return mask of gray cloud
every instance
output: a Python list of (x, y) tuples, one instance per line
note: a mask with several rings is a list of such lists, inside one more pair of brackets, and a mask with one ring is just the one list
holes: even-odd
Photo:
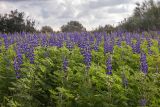
[(108, 8), (107, 12), (108, 10), (108, 13), (113, 14), (115, 14), (116, 12), (116, 14), (128, 12), (128, 10), (127, 6), (122, 5), (120, 6), (115, 6), (113, 9), (112, 7)]
[(39, 28), (44, 25), (49, 25), (53, 27), (53, 29), (58, 30), (59, 27), (71, 20), (77, 20), (81, 22), (87, 29), (91, 29), (96, 27), (99, 25), (112, 24), (116, 24), (124, 18), (128, 17), (132, 12), (133, 8), (135, 7), (134, 2), (139, 1), (143, 1), (141, 0), (0, 0), (0, 13), (3, 13), (8, 12), (11, 10), (18, 9), (19, 11), (23, 11), (25, 12), (27, 16), (29, 16), (39, 22), (38, 27)]
[(110, 6), (111, 7), (122, 4), (127, 4), (131, 2), (131, 0), (98, 0), (96, 1), (90, 1), (89, 3), (89, 7), (94, 9), (95, 8), (100, 8)]

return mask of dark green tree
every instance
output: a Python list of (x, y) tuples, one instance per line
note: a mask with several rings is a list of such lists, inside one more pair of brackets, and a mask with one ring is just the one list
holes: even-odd
[(12, 11), (8, 14), (0, 15), (0, 32), (5, 33), (6, 33), (23, 32), (21, 31), (30, 32), (34, 32), (35, 30), (35, 26), (34, 28), (35, 24), (35, 21), (30, 19), (29, 18), (29, 17), (25, 19), (24, 16), (25, 18), (25, 14), (24, 12), (20, 12), (16, 9), (17, 10)]
[(134, 10), (134, 14), (126, 20), (122, 21), (124, 22), (122, 23), (117, 27), (122, 28), (128, 31), (144, 31), (155, 30), (159, 30), (160, 28), (160, 7), (159, 3), (154, 2), (153, 0), (148, 0), (150, 1), (144, 1), (144, 2), (140, 4), (141, 3), (136, 3), (136, 8)]
[(103, 26), (99, 26), (99, 27), (94, 29), (92, 32), (103, 32), (112, 33), (110, 32), (114, 31), (114, 27), (111, 25), (107, 25), (109, 24), (105, 25), (103, 28)]
[(74, 31), (79, 32), (86, 31), (86, 28), (84, 27), (83, 26), (80, 22), (76, 21), (72, 21), (68, 22), (65, 26), (64, 24), (61, 28), (62, 33), (63, 32), (76, 32)]
[(45, 33), (48, 32), (53, 33), (53, 31), (52, 27), (48, 26), (42, 26), (41, 31), (41, 32)]

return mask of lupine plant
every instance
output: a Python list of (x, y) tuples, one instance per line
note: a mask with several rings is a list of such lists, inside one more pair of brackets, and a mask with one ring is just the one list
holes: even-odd
[(5, 107), (140, 107), (138, 106), (147, 107), (159, 107), (160, 103), (160, 76), (159, 72), (160, 64), (160, 34), (156, 31), (154, 35), (148, 32), (136, 33), (117, 31), (110, 34), (103, 32), (94, 32), (96, 33), (85, 32), (77, 33), (79, 32), (61, 33), (47, 33), (31, 34), (26, 32), (10, 34), (0, 34), (0, 106)]

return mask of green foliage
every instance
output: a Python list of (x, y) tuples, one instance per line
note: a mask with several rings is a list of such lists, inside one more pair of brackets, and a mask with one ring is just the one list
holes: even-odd
[(94, 32), (105, 32), (110, 33), (114, 31), (116, 29), (111, 25), (106, 25), (103, 27), (104, 26), (99, 26), (99, 27), (91, 31)]
[[(3, 53), (0, 53), (0, 62), (1, 66), (0, 71), (0, 103), (2, 107), (54, 107), (52, 106), (61, 107), (136, 107), (141, 105), (139, 103), (141, 98), (147, 98), (147, 107), (158, 107), (160, 104), (160, 88), (160, 74), (156, 71), (155, 66), (158, 65), (160, 69), (160, 58), (157, 43), (158, 42), (153, 40), (153, 44), (151, 48), (154, 54), (149, 56), (147, 53), (147, 59), (149, 68), (149, 72), (146, 76), (141, 72), (139, 67), (140, 61), (140, 56), (133, 53), (131, 47), (127, 46), (125, 42), (122, 43), (122, 47), (114, 46), (114, 51), (112, 55), (113, 75), (107, 75), (105, 62), (108, 56), (109, 55), (104, 55), (103, 47), (103, 43), (100, 44), (100, 48), (98, 52), (92, 51), (92, 60), (90, 69), (86, 70), (85, 64), (83, 62), (83, 58), (78, 47), (76, 47), (72, 50), (69, 50), (65, 47), (61, 48), (53, 47), (37, 47), (35, 50), (35, 64), (30, 64), (28, 60), (24, 56), (24, 62), (20, 71), (21, 73), (21, 79), (15, 79), (15, 73), (13, 67), (13, 60), (14, 54), (12, 46), (8, 51), (3, 50)], [(63, 70), (62, 65), (64, 56), (68, 59), (69, 63), (66, 71)], [(126, 87), (123, 82), (122, 74), (126, 74), (125, 75), (128, 81), (128, 85)], [(145, 51), (147, 51), (146, 43), (144, 42), (141, 47)], [(5, 60), (10, 59), (10, 62)]]
[(44, 26), (41, 28), (41, 32), (46, 33), (46, 32), (53, 33), (53, 31), (52, 27), (48, 26)]
[(76, 21), (71, 21), (69, 22), (65, 25), (61, 26), (61, 31), (64, 32), (79, 32), (86, 31), (86, 27), (85, 29), (82, 24), (80, 22)]
[(8, 14), (3, 14), (5, 15), (0, 14), (0, 32), (5, 33), (6, 33), (23, 32), (21, 31), (30, 32), (35, 32), (35, 27), (34, 29), (35, 23), (35, 21), (31, 20), (28, 16), (26, 20), (24, 17), (25, 16), (24, 12), (20, 12), (17, 10), (13, 10), (15, 11), (12, 11)]
[(136, 3), (136, 6), (134, 10), (134, 14), (126, 20), (122, 21), (124, 22), (122, 23), (117, 27), (120, 29), (124, 29), (128, 31), (142, 31), (159, 30), (160, 28), (160, 6), (158, 2), (154, 2), (153, 0), (148, 0), (150, 1), (144, 1), (144, 2), (140, 4), (141, 3)]

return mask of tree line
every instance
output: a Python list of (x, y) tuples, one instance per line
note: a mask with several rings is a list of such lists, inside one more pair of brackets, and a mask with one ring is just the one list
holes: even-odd
[[(128, 18), (123, 20), (120, 24), (115, 27), (111, 25), (107, 24), (104, 26), (100, 26), (90, 31), (93, 32), (106, 32), (110, 33), (116, 30), (131, 31), (129, 32), (138, 31), (142, 31), (159, 30), (160, 28), (160, 1), (159, 3), (152, 1), (154, 0), (148, 0), (150, 1), (145, 1), (142, 3), (137, 3), (132, 16)], [(39, 30), (38, 31), (35, 27), (35, 20), (28, 18), (30, 17), (25, 18), (25, 14), (24, 12), (20, 12), (17, 10), (13, 10), (8, 14), (0, 14), (0, 32), (3, 33), (25, 32), (44, 32), (42, 33), (49, 32), (55, 32), (52, 28), (51, 26), (41, 26), (43, 27)], [(79, 32), (86, 31), (86, 28), (78, 21), (71, 21), (61, 26), (61, 32), (75, 32), (73, 31)]]
[(8, 14), (7, 13), (2, 15), (1, 13), (0, 16), (0, 32), (5, 33), (23, 32), (21, 31), (29, 32), (34, 32), (36, 31), (35, 26), (35, 20), (30, 19), (29, 17), (25, 18), (23, 17), (25, 17), (25, 13), (23, 12), (19, 12), (16, 8), (16, 10), (9, 11), (11, 12)]
[(140, 4), (141, 3), (136, 3), (136, 7), (135, 8), (132, 16), (128, 18), (123, 20), (117, 27), (118, 29), (122, 29), (128, 31), (151, 31), (160, 30), (160, 2), (155, 2), (152, 0), (148, 0), (150, 1), (144, 1), (144, 2)]

